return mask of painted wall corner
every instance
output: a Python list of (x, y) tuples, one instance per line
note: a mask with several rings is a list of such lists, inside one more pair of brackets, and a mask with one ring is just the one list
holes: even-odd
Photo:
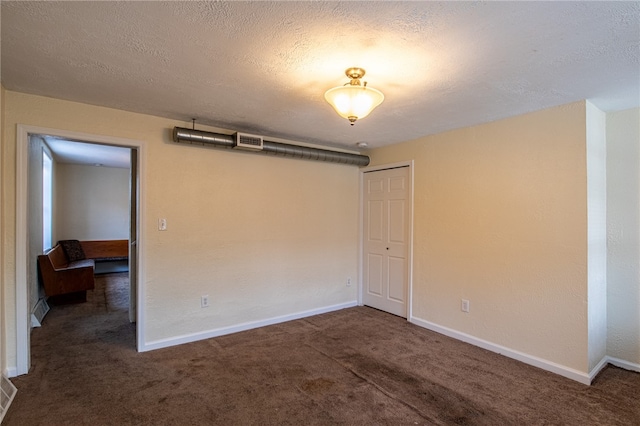
[(607, 173), (607, 355), (613, 358), (636, 366), (640, 365), (640, 261), (640, 184), (640, 107), (606, 114)]

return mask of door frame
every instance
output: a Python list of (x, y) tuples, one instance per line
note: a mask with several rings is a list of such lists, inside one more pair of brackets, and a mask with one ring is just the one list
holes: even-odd
[(409, 227), (407, 265), (407, 321), (411, 321), (412, 315), (413, 277), (413, 249), (414, 217), (414, 160), (404, 161), (361, 168), (359, 178), (360, 178), (359, 227), (359, 258), (358, 273), (359, 277), (358, 284), (358, 305), (363, 307), (363, 285), (364, 241), (364, 174), (368, 172), (372, 172), (396, 168), (409, 167), (409, 182), (410, 186), (409, 191)]
[(137, 282), (129, 285), (135, 285), (137, 290), (136, 311), (136, 349), (140, 352), (145, 340), (144, 332), (145, 326), (144, 310), (142, 304), (144, 294), (143, 239), (140, 234), (144, 226), (144, 174), (146, 159), (146, 147), (143, 141), (63, 130), (18, 124), (16, 138), (17, 145), (16, 166), (16, 206), (15, 265), (16, 361), (16, 375), (28, 374), (30, 366), (30, 310), (28, 296), (27, 270), (28, 264), (28, 222), (27, 218), (28, 210), (28, 160), (29, 134), (47, 135), (92, 143), (130, 148), (138, 150), (138, 168), (137, 172), (138, 190), (138, 233), (137, 244), (138, 250), (136, 262), (138, 266)]

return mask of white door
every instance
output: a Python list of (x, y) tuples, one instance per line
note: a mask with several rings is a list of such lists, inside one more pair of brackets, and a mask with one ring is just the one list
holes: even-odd
[(363, 304), (403, 317), (407, 317), (409, 234), (410, 206), (410, 171), (409, 166), (364, 173), (363, 198), (364, 207), (363, 230)]

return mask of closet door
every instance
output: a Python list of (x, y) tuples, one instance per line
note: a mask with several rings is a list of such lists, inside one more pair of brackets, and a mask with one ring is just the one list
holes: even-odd
[(368, 172), (364, 173), (364, 178), (363, 259), (363, 304), (403, 317), (407, 318), (409, 231), (410, 180), (409, 166), (391, 169)]

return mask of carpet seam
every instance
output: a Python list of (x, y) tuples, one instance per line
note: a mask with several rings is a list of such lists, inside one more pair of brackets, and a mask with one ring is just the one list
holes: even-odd
[(355, 370), (334, 357), (313, 346), (307, 344), (305, 345), (333, 361), (352, 374), (375, 388), (388, 397), (406, 406), (415, 412), (426, 421), (435, 422), (433, 424), (446, 425), (437, 419), (433, 418), (422, 412), (419, 408), (408, 402), (403, 400), (365, 376), (359, 373)]

